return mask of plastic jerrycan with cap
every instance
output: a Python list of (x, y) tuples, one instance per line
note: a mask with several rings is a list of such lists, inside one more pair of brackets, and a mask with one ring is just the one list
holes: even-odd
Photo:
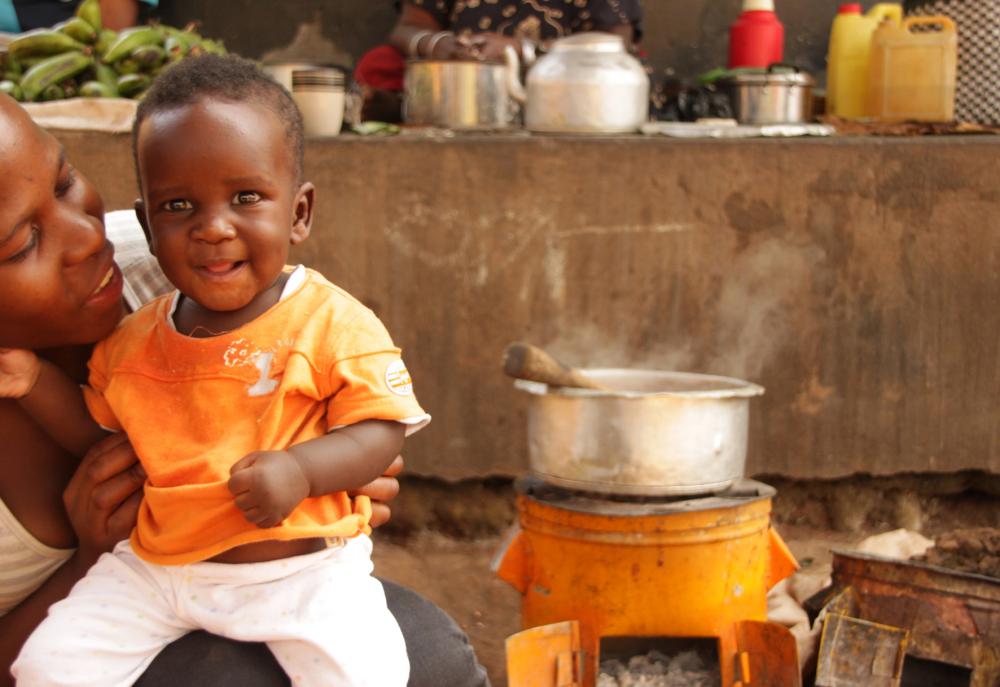
[(903, 6), (897, 3), (877, 3), (866, 14), (862, 14), (861, 3), (846, 2), (841, 4), (832, 26), (828, 52), (827, 97), (827, 112), (832, 115), (849, 119), (860, 118), (867, 115), (866, 106), (870, 49), (873, 34), (880, 24), (886, 20), (898, 25), (903, 19)]
[(906, 121), (948, 122), (954, 119), (957, 72), (957, 31), (955, 23), (946, 16), (916, 16), (906, 18), (899, 26), (888, 22), (880, 25), (873, 35), (869, 66), (867, 109), (869, 115), (881, 121), (893, 122)]

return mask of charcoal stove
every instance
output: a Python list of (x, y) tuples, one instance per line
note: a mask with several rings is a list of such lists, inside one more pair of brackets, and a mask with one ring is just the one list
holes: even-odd
[(785, 628), (766, 622), (766, 595), (771, 586), (792, 573), (798, 565), (769, 522), (774, 489), (766, 484), (744, 479), (721, 493), (690, 497), (635, 497), (572, 491), (529, 476), (516, 481), (518, 520), (494, 563), (494, 571), (522, 594), (522, 626), (530, 629), (507, 640), (509, 687), (594, 687), (603, 647), (613, 640), (629, 638), (702, 640), (713, 644), (723, 687), (799, 685), (795, 641)]

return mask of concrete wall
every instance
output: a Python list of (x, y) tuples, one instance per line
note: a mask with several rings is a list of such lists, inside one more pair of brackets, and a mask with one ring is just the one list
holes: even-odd
[[(761, 383), (768, 393), (752, 405), (750, 470), (806, 478), (973, 469), (1000, 471), (1000, 193), (995, 180), (1000, 138), (860, 139), (728, 142), (511, 136), (316, 140), (307, 145), (307, 175), (318, 187), (317, 226), (297, 257), (321, 270), (376, 309), (406, 353), (419, 395), (436, 422), (407, 444), (408, 463), (414, 472), (450, 478), (519, 473), (525, 466), (523, 403), (500, 372), (501, 351), (512, 339), (536, 342), (575, 365), (677, 369), (737, 376)], [(135, 194), (127, 136), (61, 134), (70, 159), (105, 192), (109, 207), (130, 206)]]
[[(193, 19), (201, 21), (205, 35), (222, 38), (232, 50), (254, 58), (291, 43), (300, 24), (318, 21), (323, 35), (333, 43), (342, 57), (339, 61), (347, 65), (370, 47), (384, 40), (396, 18), (391, 0), (246, 0), (161, 0), (163, 20), (179, 26)], [(729, 26), (739, 13), (741, 0), (644, 0), (646, 14), (644, 47), (657, 74), (669, 72), (682, 77), (691, 77), (725, 63)], [(776, 0), (776, 8), (786, 27), (786, 58), (815, 73), (825, 70), (826, 43), (836, 4), (828, 0)]]

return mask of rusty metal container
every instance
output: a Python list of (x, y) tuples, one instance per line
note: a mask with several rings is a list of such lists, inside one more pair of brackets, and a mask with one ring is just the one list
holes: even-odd
[(613, 390), (607, 391), (558, 387), (522, 380), (515, 381), (515, 388), (530, 394), (528, 409), (528, 449), (530, 470), (546, 482), (571, 489), (603, 493), (654, 496), (698, 495), (724, 490), (743, 477), (746, 459), (750, 399), (763, 393), (763, 387), (738, 379), (708, 375), (655, 370), (587, 369), (581, 372)]

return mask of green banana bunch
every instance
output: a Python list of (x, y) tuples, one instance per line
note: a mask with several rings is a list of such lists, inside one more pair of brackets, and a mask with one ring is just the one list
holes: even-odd
[(92, 44), (98, 39), (98, 32), (85, 20), (79, 17), (74, 17), (52, 27), (52, 28), (65, 34), (84, 44)]
[(9, 54), (19, 60), (41, 56), (56, 55), (75, 50), (83, 52), (86, 48), (84, 44), (63, 32), (49, 29), (38, 29), (21, 34), (10, 43), (7, 49)]
[[(63, 54), (50, 57), (40, 62), (28, 70), (21, 79), (20, 84), (26, 101), (35, 101), (51, 86), (55, 86), (75, 76), (95, 63), (93, 58), (80, 52), (71, 51)], [(59, 91), (66, 95), (61, 87)], [(55, 91), (49, 91), (50, 96)]]
[(108, 64), (114, 63), (126, 57), (139, 47), (152, 44), (160, 45), (164, 39), (162, 31), (158, 27), (150, 26), (129, 28), (121, 31), (116, 39), (101, 57), (102, 61)]
[(150, 85), (152, 81), (150, 76), (142, 74), (127, 74), (120, 77), (117, 82), (117, 90), (119, 95), (123, 97), (135, 97), (146, 90)]
[(76, 11), (75, 16), (84, 20), (98, 33), (103, 29), (102, 16), (100, 8), (99, 0), (83, 0), (78, 7)]
[(98, 32), (98, 37), (94, 47), (98, 55), (103, 55), (118, 38), (118, 32), (111, 29), (103, 29)]
[(24, 98), (22, 89), (14, 80), (5, 79), (0, 82), (0, 92), (5, 93), (18, 101), (23, 101)]
[[(79, 89), (79, 96), (87, 98), (112, 98), (118, 96), (118, 92), (116, 87), (112, 85), (110, 86), (102, 82), (90, 80), (83, 83)], [(2, 82), (0, 82), (0, 87), (2, 87)]]

